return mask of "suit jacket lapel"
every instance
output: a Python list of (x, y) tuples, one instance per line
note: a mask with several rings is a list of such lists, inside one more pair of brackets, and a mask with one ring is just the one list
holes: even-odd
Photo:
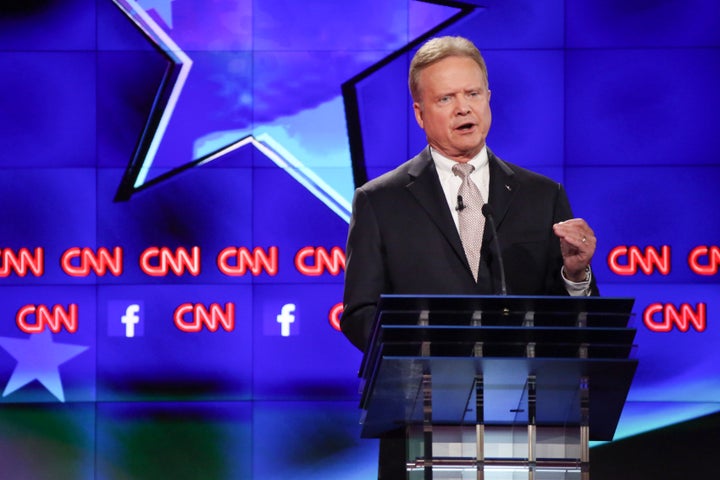
[(493, 213), (498, 230), (507, 212), (515, 192), (519, 188), (513, 171), (508, 165), (496, 156), (488, 148), (489, 167), (490, 171), (489, 182), (489, 198), (488, 202), (492, 208)]
[[(421, 153), (414, 158), (408, 172), (410, 177), (407, 188), (446, 238), (460, 261), (464, 265), (468, 275), (472, 278), (471, 270), (467, 263), (459, 234), (450, 212), (447, 206), (447, 202), (428, 146)], [(490, 171), (489, 200), (498, 230), (503, 221), (515, 192), (519, 187), (512, 169), (488, 149), (489, 167)], [(488, 229), (485, 229), (485, 242), (489, 238)]]
[[(496, 227), (499, 231), (516, 191), (519, 187), (514, 173), (511, 168), (496, 156), (488, 149), (489, 185), (489, 194), (488, 203), (491, 208)], [(491, 228), (486, 224), (483, 240), (481, 259), (477, 282), (479, 291), (499, 293), (499, 283), (498, 274), (492, 275), (489, 259), (496, 256), (490, 243), (493, 241)]]
[(448, 241), (458, 257), (471, 273), (466, 261), (460, 237), (448, 207), (447, 202), (428, 147), (412, 160), (412, 164), (408, 172), (410, 177), (407, 188), (416, 199)]

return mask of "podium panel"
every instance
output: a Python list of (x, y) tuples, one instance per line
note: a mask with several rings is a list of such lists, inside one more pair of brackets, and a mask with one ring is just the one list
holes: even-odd
[(638, 362), (631, 357), (636, 329), (629, 327), (633, 299), (589, 297), (382, 296), (369, 348), (362, 361), (362, 437), (375, 438), (404, 427), (408, 439), (407, 478), (517, 478), (589, 479), (589, 440), (612, 440)]

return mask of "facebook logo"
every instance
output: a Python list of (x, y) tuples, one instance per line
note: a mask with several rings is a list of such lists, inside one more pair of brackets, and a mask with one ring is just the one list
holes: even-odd
[(296, 336), (300, 334), (298, 309), (296, 303), (282, 303), (275, 301), (270, 301), (263, 306), (263, 333), (268, 336), (278, 336), (287, 337)]
[(286, 337), (290, 336), (290, 325), (295, 322), (295, 317), (294, 313), (296, 308), (294, 304), (286, 304), (282, 306), (280, 314), (277, 315), (276, 320), (280, 325), (281, 336)]
[(140, 318), (138, 315), (140, 308), (138, 304), (130, 304), (126, 309), (125, 314), (121, 317), (121, 321), (125, 326), (125, 337), (131, 338), (135, 336), (135, 326), (140, 322)]
[(108, 311), (108, 336), (119, 336), (127, 338), (132, 338), (144, 335), (143, 306), (142, 302), (124, 301), (110, 301)]

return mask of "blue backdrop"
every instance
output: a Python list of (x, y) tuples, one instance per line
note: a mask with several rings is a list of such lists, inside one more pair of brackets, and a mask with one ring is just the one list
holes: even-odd
[(494, 122), (487, 142), (498, 156), (548, 175), (566, 185), (575, 214), (588, 220), (600, 240), (592, 267), (604, 296), (634, 296), (639, 366), (617, 433), (617, 439), (720, 410), (719, 293), (720, 225), (715, 216), (720, 178), (720, 89), (720, 4), (710, 0), (627, 1), (573, 0), (528, 1), (314, 0), (65, 0), (61, 2), (5, 0), (0, 8), (0, 247), (0, 474), (1, 478), (234, 478), (374, 478), (378, 443), (360, 439), (357, 371), (362, 357), (336, 329), (342, 295), (343, 253), (354, 186), (405, 161), (424, 146), (424, 135), (414, 122), (407, 85), (408, 62), (418, 45), (433, 35), (458, 34), (473, 39), (488, 63)]

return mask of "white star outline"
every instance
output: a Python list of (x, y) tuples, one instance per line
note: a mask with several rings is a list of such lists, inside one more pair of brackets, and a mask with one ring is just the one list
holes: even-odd
[[(153, 42), (170, 56), (179, 68), (178, 76), (172, 84), (171, 91), (159, 123), (151, 134), (152, 140), (142, 162), (133, 186), (137, 189), (143, 186), (153, 163), (193, 64), (192, 60), (152, 18), (136, 0), (112, 0), (136, 26), (146, 33)], [(206, 164), (244, 145), (251, 144), (264, 153), (277, 165), (293, 177), (347, 223), (350, 219), (351, 204), (347, 199), (266, 133), (262, 133), (258, 138), (252, 135), (237, 140), (216, 151), (190, 162), (196, 166)], [(171, 7), (168, 3), (162, 16), (167, 21)], [(143, 2), (146, 9), (154, 9), (159, 13), (154, 3)]]
[[(152, 178), (148, 178), (171, 119), (188, 80), (193, 61), (147, 11), (152, 10), (160, 20), (172, 29), (172, 0), (112, 0), (122, 13), (159, 49), (163, 52), (172, 65), (158, 92), (154, 109), (160, 113), (157, 123), (149, 122), (143, 132), (143, 139), (135, 153), (120, 187), (116, 200), (127, 200), (134, 193), (166, 179), (181, 171), (209, 163), (244, 145), (250, 144), (265, 154), (271, 150), (270, 160), (296, 180), (344, 221), (349, 224), (351, 213), (351, 202), (354, 192), (350, 149), (346, 147), (318, 157), (304, 158), (307, 153), (303, 145), (296, 145), (287, 133), (270, 125), (255, 128), (251, 131), (218, 131), (197, 139), (193, 157), (181, 165)], [(333, 159), (335, 166), (347, 169), (341, 174), (336, 173), (329, 175), (315, 171), (326, 169), (325, 165), (314, 164), (328, 157)], [(446, 22), (459, 15), (463, 16), (476, 8), (462, 5), (442, 5), (449, 8)], [(324, 103), (324, 107), (344, 115), (344, 97), (338, 96)], [(303, 124), (302, 114), (293, 116), (293, 121)]]

